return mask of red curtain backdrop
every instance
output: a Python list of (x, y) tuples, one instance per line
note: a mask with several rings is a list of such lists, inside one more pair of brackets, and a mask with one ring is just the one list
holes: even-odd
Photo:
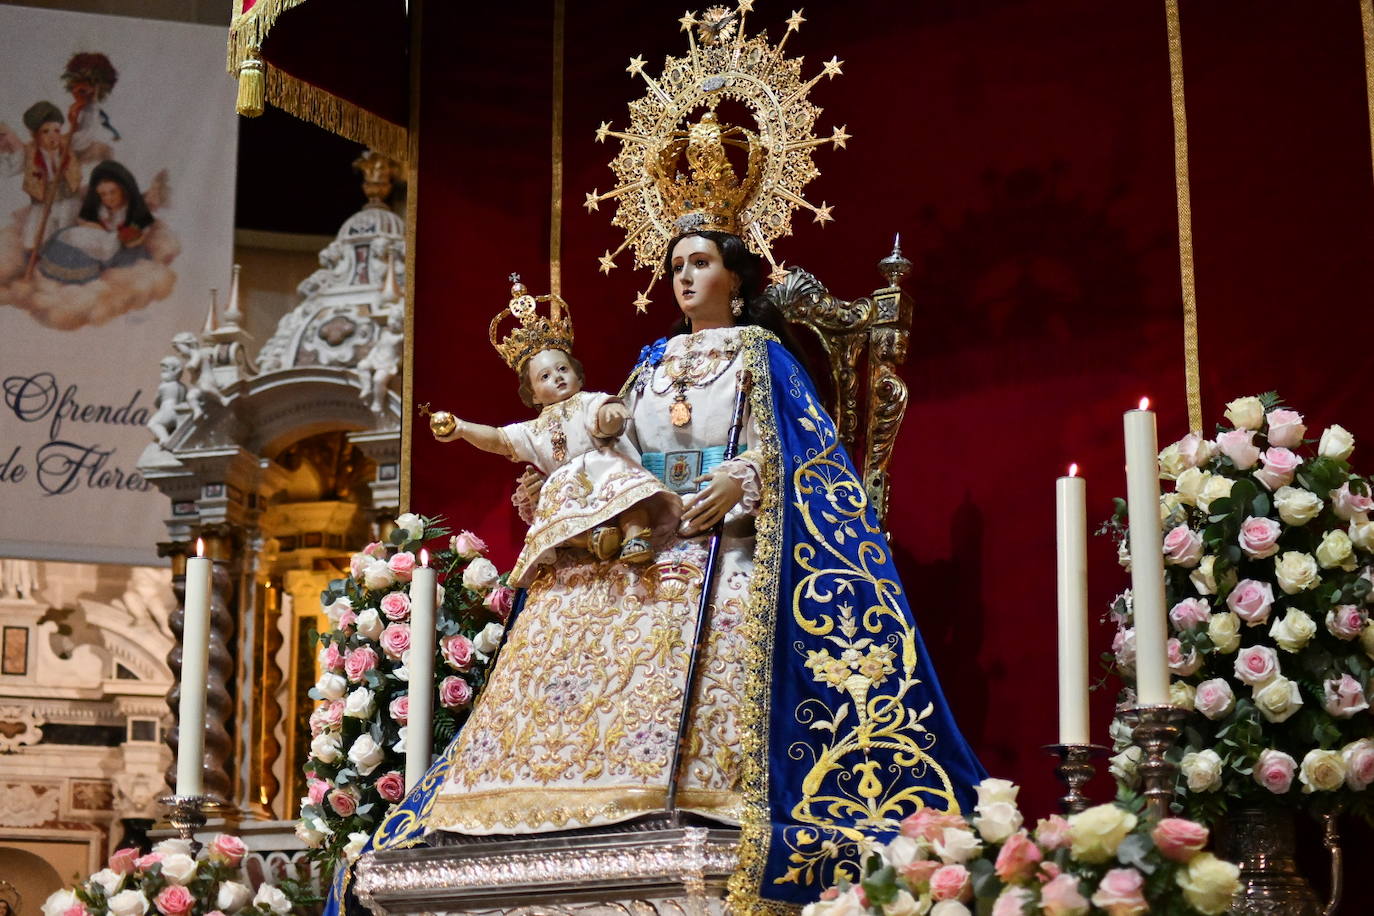
[[(1088, 478), (1090, 525), (1106, 518), (1124, 488), (1121, 413), (1149, 394), (1158, 407), (1162, 444), (1187, 432), (1169, 65), (1163, 0), (896, 3), (854, 0), (807, 7), (808, 21), (787, 46), (813, 72), (834, 53), (845, 61), (844, 76), (815, 88), (823, 130), (845, 123), (854, 137), (846, 151), (817, 153), (821, 174), (807, 196), (835, 204), (836, 223), (822, 229), (803, 217), (777, 251), (848, 299), (870, 291), (896, 231), (915, 267), (906, 284), (918, 304), (905, 376), (912, 400), (897, 448), (889, 528), (909, 596), (959, 721), (990, 771), (1022, 781), (1028, 812), (1047, 814), (1059, 789), (1040, 747), (1056, 740), (1053, 479), (1075, 460)], [(1338, 421), (1356, 433), (1358, 466), (1374, 467), (1374, 408), (1367, 394), (1374, 200), (1358, 0), (1306, 5), (1299, 16), (1285, 0), (1182, 3), (1205, 421), (1210, 429), (1229, 398), (1276, 388), (1306, 414), (1311, 431)], [(427, 4), (424, 13), (416, 271), (415, 399), (493, 425), (527, 418), (511, 374), (487, 344), (487, 321), (505, 305), (511, 270), (540, 292), (548, 289), (551, 4)], [(607, 207), (589, 215), (580, 204), (586, 191), (610, 188), (612, 145), (593, 142), (598, 123), (626, 124), (626, 103), (645, 90), (624, 68), (639, 53), (655, 74), (665, 54), (685, 51), (673, 6), (616, 1), (568, 4), (563, 279), (591, 389), (617, 389), (641, 348), (674, 320), (670, 291), (658, 288), (649, 316), (635, 316), (630, 304), (643, 277), (623, 267), (601, 276), (595, 256), (620, 243)], [(518, 467), (460, 444), (436, 445), (420, 423), (413, 443), (413, 508), (481, 533), (508, 566), (524, 533), (507, 501)], [(1102, 612), (1127, 581), (1106, 538), (1092, 539), (1091, 601)], [(748, 21), (778, 37), (790, 8), (760, 2)], [(1104, 744), (1116, 683), (1093, 694), (1096, 737)], [(1094, 653), (1109, 648), (1107, 624), (1094, 632)]]

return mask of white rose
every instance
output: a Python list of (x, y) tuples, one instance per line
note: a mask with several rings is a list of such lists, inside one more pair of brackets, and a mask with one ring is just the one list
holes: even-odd
[(1232, 478), (1221, 475), (1213, 475), (1207, 481), (1197, 499), (1197, 506), (1204, 511), (1208, 510), (1213, 502), (1222, 498), (1229, 496), (1235, 482)]
[(356, 624), (357, 632), (366, 639), (373, 641), (378, 640), (385, 627), (376, 608), (368, 608), (358, 615)]
[(179, 853), (175, 853), (164, 857), (161, 863), (163, 876), (172, 884), (183, 886), (187, 885), (196, 877), (197, 863), (191, 856)]
[(413, 541), (420, 540), (424, 533), (424, 522), (418, 514), (412, 513), (404, 513), (395, 520), (396, 528), (404, 530), (407, 535), (407, 541)]
[(1011, 780), (988, 777), (975, 786), (978, 800), (976, 805), (980, 807), (1000, 802), (1015, 804), (1019, 790), (1018, 786)]
[(125, 878), (124, 874), (106, 868), (93, 874), (90, 880), (101, 888), (106, 897), (112, 896), (118, 892), (124, 883)]
[(1190, 466), (1180, 451), (1178, 443), (1173, 443), (1160, 452), (1158, 456), (1160, 471), (1160, 478), (1166, 480), (1176, 480), (1179, 475)]
[(1369, 521), (1365, 516), (1359, 515), (1350, 520), (1348, 536), (1355, 546), (1366, 552), (1374, 552), (1374, 522)]
[(407, 726), (401, 726), (398, 730), (398, 739), (392, 747), (393, 751), (400, 754), (406, 753), (408, 740), (407, 735)]
[(348, 835), (348, 841), (343, 850), (343, 854), (347, 861), (353, 861), (360, 855), (369, 838), (368, 833), (358, 832), (353, 832)]
[(1228, 654), (1236, 651), (1240, 644), (1240, 621), (1238, 615), (1230, 611), (1221, 613), (1212, 614), (1208, 622), (1208, 636), (1217, 651), (1223, 654)]
[(880, 850), (880, 854), (886, 863), (900, 869), (921, 857), (921, 845), (914, 838), (898, 835), (893, 840)]
[(1124, 749), (1119, 753), (1109, 758), (1109, 772), (1119, 781), (1129, 787), (1135, 787), (1138, 781), (1138, 768), (1142, 755), (1142, 748), (1133, 745)]
[(1346, 778), (1346, 766), (1340, 751), (1313, 749), (1307, 753), (1302, 761), (1299, 778), (1304, 787), (1303, 792), (1310, 793), (1316, 791), (1334, 791), (1342, 787)]
[(363, 776), (369, 775), (383, 760), (385, 756), (383, 748), (368, 734), (363, 734), (358, 737), (350, 748), (348, 754), (348, 758), (355, 766), (359, 774)]
[(489, 622), (473, 641), (474, 648), (489, 656), (494, 652), (499, 645), (505, 627), (499, 622)]
[(340, 618), (345, 611), (352, 610), (351, 599), (345, 596), (337, 599), (323, 609), (331, 624), (337, 628)]
[(143, 916), (147, 913), (149, 906), (149, 900), (142, 891), (130, 889), (121, 892), (107, 899), (106, 904), (107, 910), (110, 916)]
[(1210, 473), (1195, 467), (1184, 471), (1179, 475), (1175, 485), (1175, 491), (1183, 502), (1190, 505), (1196, 505), (1203, 490), (1212, 476)]
[(929, 916), (971, 916), (971, 912), (964, 904), (957, 900), (944, 900), (936, 902), (929, 912)]
[(923, 907), (907, 890), (899, 890), (895, 898), (889, 903), (883, 906), (883, 916), (920, 916), (924, 911)]
[(1343, 461), (1348, 459), (1353, 451), (1355, 441), (1353, 435), (1339, 425), (1333, 424), (1323, 431), (1319, 441), (1318, 452), (1320, 456)]
[(1325, 533), (1315, 552), (1319, 566), (1324, 569), (1339, 568), (1352, 572), (1356, 566), (1353, 551), (1353, 545), (1351, 537), (1339, 529), (1334, 529)]
[(1216, 752), (1210, 749), (1205, 750), (1185, 754), (1181, 762), (1181, 768), (1187, 783), (1189, 791), (1196, 793), (1215, 791), (1222, 787), (1222, 760)]
[(1270, 629), (1269, 634), (1282, 649), (1291, 653), (1296, 653), (1306, 646), (1316, 632), (1316, 624), (1308, 614), (1296, 608), (1290, 608), (1283, 620), (1275, 620)]
[(367, 688), (359, 687), (350, 693), (345, 701), (344, 712), (345, 716), (362, 719), (371, 718), (376, 708), (373, 692)]
[(1278, 556), (1275, 561), (1275, 569), (1277, 581), (1284, 592), (1291, 595), (1317, 586), (1320, 582), (1317, 561), (1309, 554), (1296, 551), (1287, 551)]
[(1264, 420), (1265, 414), (1263, 405), (1258, 397), (1251, 396), (1237, 399), (1228, 403), (1224, 415), (1237, 429), (1259, 430)]
[(63, 889), (51, 894), (41, 906), (44, 916), (61, 916), (67, 909), (79, 905), (81, 902), (73, 890)]
[(1023, 817), (1014, 803), (1001, 801), (976, 806), (975, 826), (984, 840), (990, 843), (1001, 843), (1022, 827)]
[(337, 734), (331, 733), (322, 733), (313, 739), (310, 746), (312, 755), (323, 763), (331, 764), (339, 760), (341, 750), (341, 743)]
[(1289, 525), (1298, 526), (1304, 525), (1319, 514), (1324, 505), (1323, 500), (1314, 493), (1306, 489), (1290, 486), (1283, 486), (1275, 493), (1274, 502), (1282, 521)]
[(373, 557), (369, 557), (364, 564), (362, 572), (362, 582), (368, 590), (380, 590), (390, 587), (395, 581), (395, 576), (385, 560)]
[(961, 864), (978, 855), (982, 846), (978, 838), (969, 830), (956, 827), (945, 827), (941, 837), (933, 841), (932, 849), (945, 864)]
[(1284, 722), (1300, 709), (1303, 703), (1297, 684), (1282, 675), (1276, 675), (1267, 684), (1254, 690), (1253, 697), (1254, 703), (1266, 720), (1276, 723)]
[(191, 856), (193, 851), (189, 840), (177, 838), (172, 838), (160, 841), (152, 847), (151, 851), (164, 857), (176, 854)]
[(472, 560), (464, 570), (462, 578), (463, 585), (474, 591), (483, 592), (488, 591), (497, 585), (499, 581), (499, 572), (492, 562), (483, 557), (479, 557)]
[(1190, 711), (1195, 708), (1196, 688), (1186, 682), (1175, 680), (1169, 685), (1169, 705)]
[(225, 881), (220, 885), (217, 895), (216, 902), (217, 908), (226, 914), (233, 914), (247, 905), (253, 895), (251, 889), (243, 884), (233, 881)]
[(263, 884), (258, 890), (253, 899), (253, 905), (262, 907), (279, 916), (285, 916), (292, 911), (292, 903), (280, 889), (270, 884)]
[(347, 689), (347, 682), (344, 676), (326, 671), (314, 685), (322, 697), (327, 700), (337, 700), (343, 697)]
[[(1169, 524), (1182, 509), (1185, 503), (1180, 495), (1176, 493), (1163, 493), (1160, 498), (1160, 518), (1162, 526)], [(1179, 516), (1180, 522), (1183, 516)]]
[(1207, 556), (1202, 559), (1197, 567), (1190, 574), (1188, 578), (1200, 595), (1211, 595), (1217, 593), (1217, 581), (1214, 574), (1214, 569), (1216, 560), (1216, 556)]
[(316, 818), (301, 818), (295, 828), (295, 834), (307, 847), (315, 848), (319, 846), (327, 835), (333, 832), (326, 828), (322, 821)]

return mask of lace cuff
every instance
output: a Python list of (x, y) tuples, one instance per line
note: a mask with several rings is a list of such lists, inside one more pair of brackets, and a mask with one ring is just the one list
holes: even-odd
[(534, 506), (522, 485), (518, 485), (510, 498), (512, 504), (516, 509), (521, 519), (528, 525), (533, 524), (534, 512)]
[(760, 475), (755, 456), (752, 452), (746, 451), (737, 457), (721, 463), (717, 468), (724, 471), (731, 477), (740, 482), (743, 488), (743, 494), (740, 501), (727, 515), (727, 520), (733, 520), (741, 516), (755, 514), (761, 501)]

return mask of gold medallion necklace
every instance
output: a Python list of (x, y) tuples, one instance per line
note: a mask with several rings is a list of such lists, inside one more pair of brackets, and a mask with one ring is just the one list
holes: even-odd
[(692, 408), (687, 396), (688, 387), (705, 387), (711, 384), (729, 368), (739, 350), (738, 340), (732, 340), (722, 348), (712, 348), (704, 352), (689, 350), (681, 355), (665, 357), (659, 365), (668, 384), (661, 388), (657, 387), (656, 376), (651, 379), (650, 389), (655, 395), (664, 396), (675, 389), (673, 400), (668, 409), (668, 416), (673, 426), (680, 428), (690, 424), (692, 416)]

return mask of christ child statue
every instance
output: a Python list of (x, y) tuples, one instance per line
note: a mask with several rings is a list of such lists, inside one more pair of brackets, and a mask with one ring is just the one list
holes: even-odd
[[(520, 377), (520, 397), (528, 406), (541, 408), (536, 419), (498, 427), (463, 421), (443, 411), (431, 415), (431, 430), (439, 441), (462, 439), (482, 449), (535, 467), (547, 478), (528, 520), (531, 528), (508, 581), (515, 587), (528, 586), (539, 566), (552, 562), (558, 547), (585, 548), (598, 558), (642, 564), (654, 559), (654, 547), (675, 532), (682, 510), (681, 500), (641, 465), (639, 454), (626, 435), (630, 414), (619, 397), (583, 390), (583, 366), (572, 354), (572, 329), (566, 306), (556, 296), (531, 297), (515, 276), (510, 307), (495, 318), (491, 326), (493, 344)], [(497, 324), (509, 313), (522, 323), (498, 342), (496, 335)], [(551, 317), (545, 318), (534, 311), (537, 301), (551, 301)]]

